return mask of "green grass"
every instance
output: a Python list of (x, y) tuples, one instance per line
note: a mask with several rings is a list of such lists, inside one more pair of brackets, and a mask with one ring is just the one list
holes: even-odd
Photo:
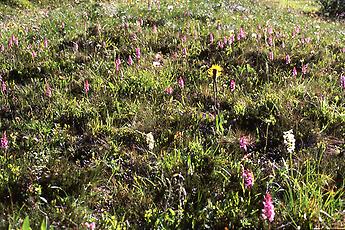
[[(345, 90), (341, 85), (340, 78), (345, 72), (345, 43), (344, 24), (307, 14), (297, 14), (290, 12), (315, 12), (315, 4), (303, 5), (304, 1), (205, 1), (177, 1), (163, 0), (159, 8), (153, 2), (149, 9), (147, 2), (125, 1), (62, 1), (58, 4), (46, 1), (30, 1), (30, 6), (0, 3), (0, 45), (4, 44), (4, 51), (0, 52), (0, 75), (8, 90), (0, 93), (0, 137), (8, 136), (8, 148), (0, 148), (0, 228), (9, 229), (58, 229), (87, 229), (86, 223), (96, 223), (96, 229), (226, 229), (329, 228), (344, 228), (344, 208)], [(266, 191), (272, 195), (275, 214), (273, 222), (269, 222), (262, 217), (263, 201)], [(246, 188), (242, 173), (245, 168), (253, 172), (254, 184), (250, 189)], [(207, 70), (215, 63), (224, 69), (215, 83)], [(289, 153), (283, 134), (292, 129), (295, 148)], [(234, 35), (234, 43), (219, 47), (218, 42)], [(7, 44), (13, 34), (20, 41), (9, 49)], [(241, 27), (245, 30), (246, 38), (237, 39)], [(115, 70), (117, 57), (121, 60), (119, 71)], [(136, 47), (141, 49), (140, 61), (136, 56)], [(302, 67), (308, 63), (307, 73), (302, 74)], [(127, 64), (129, 55), (133, 58), (133, 65)], [(292, 63), (285, 64), (287, 53)], [(51, 88), (51, 96), (47, 96), (46, 88)], [(244, 140), (248, 146), (245, 150), (241, 144)], [(295, 66), (298, 76), (291, 75)], [(181, 78), (185, 81), (183, 88), (179, 82)], [(91, 88), (85, 92), (86, 81)], [(216, 104), (214, 93), (215, 85), (217, 89)], [(49, 47), (43, 46), (46, 38)], [(210, 34), (215, 38), (210, 44)], [(155, 24), (158, 32), (152, 31)], [(273, 60), (268, 59), (273, 51)]]
[(284, 8), (291, 9), (307, 13), (315, 12), (320, 10), (320, 6), (316, 1), (308, 0), (277, 0), (275, 1), (269, 0), (266, 1), (269, 2), (276, 4), (276, 6)]

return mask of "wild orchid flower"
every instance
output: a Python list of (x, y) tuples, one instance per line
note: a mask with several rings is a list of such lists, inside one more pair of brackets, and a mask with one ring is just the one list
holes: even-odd
[(37, 54), (35, 50), (32, 50), (31, 53), (31, 55), (33, 59), (37, 57)]
[(243, 28), (241, 26), (239, 33), (240, 39), (246, 38), (246, 34)]
[(187, 49), (184, 47), (182, 50), (182, 54), (184, 57), (187, 56)]
[(226, 35), (225, 37), (224, 35), (223, 40), (224, 45), (227, 45), (228, 41)]
[(231, 79), (230, 84), (230, 90), (232, 93), (235, 89), (236, 84), (234, 79)]
[(141, 56), (141, 52), (140, 48), (136, 48), (136, 59), (139, 60), (140, 60)]
[(269, 46), (273, 46), (273, 37), (271, 36), (269, 36), (268, 40), (268, 44)]
[(153, 33), (157, 33), (158, 31), (157, 26), (154, 24), (152, 28)]
[(292, 128), (291, 130), (283, 132), (283, 134), (284, 144), (286, 145), (288, 153), (293, 153), (295, 149), (295, 139)]
[(272, 61), (274, 60), (274, 56), (273, 51), (270, 51), (269, 54), (269, 60)]
[(228, 44), (230, 45), (235, 41), (235, 37), (236, 36), (232, 35), (229, 37)]
[(296, 77), (297, 75), (297, 71), (296, 67), (293, 67), (293, 69), (292, 73), (293, 77)]
[(154, 137), (151, 131), (150, 133), (146, 134), (146, 140), (149, 150), (153, 150), (155, 145), (155, 142)]
[(302, 73), (305, 75), (307, 72), (308, 68), (308, 64), (304, 64), (306, 65), (302, 65)]
[(291, 59), (289, 55), (287, 54), (285, 58), (285, 62), (286, 64), (290, 64), (291, 63)]
[(210, 33), (209, 38), (209, 42), (212, 44), (214, 41), (214, 37), (213, 33)]
[(127, 65), (131, 65), (129, 66), (133, 65), (133, 60), (131, 56), (132, 55), (129, 55), (127, 63), (129, 64)]
[(120, 58), (117, 58), (115, 61), (116, 73), (119, 73), (121, 61)]
[(89, 83), (87, 79), (86, 79), (84, 83), (84, 90), (85, 94), (89, 94), (88, 93), (90, 89)]
[(184, 88), (185, 85), (184, 80), (181, 76), (178, 80), (178, 83), (181, 88)]
[(224, 43), (222, 41), (218, 41), (217, 45), (219, 49), (223, 49), (224, 47)]
[(5, 94), (7, 90), (6, 83), (4, 80), (1, 80), (1, 91), (4, 95)]
[(18, 47), (19, 46), (19, 42), (18, 38), (17, 38), (13, 35), (12, 34), (12, 39), (14, 44)]
[(242, 173), (242, 177), (244, 181), (244, 185), (246, 189), (248, 189), (252, 188), (252, 187), (254, 183), (254, 178), (253, 174), (250, 170), (244, 169), (243, 169)]
[(165, 93), (168, 93), (166, 94), (171, 95), (173, 92), (173, 88), (170, 86), (165, 89)]
[(244, 149), (244, 151), (247, 151), (247, 147), (249, 143), (248, 144), (248, 140), (245, 136), (241, 136), (239, 142), (241, 150), (242, 149)]
[(96, 225), (95, 222), (90, 222), (92, 223), (85, 222), (84, 224), (87, 229), (91, 230), (95, 230), (96, 229)]
[(345, 90), (345, 75), (341, 75), (340, 80), (341, 87)]
[(6, 136), (6, 132), (7, 131), (3, 132), (3, 134), (0, 140), (1, 143), (0, 144), (1, 144), (0, 147), (4, 149), (7, 149), (9, 147), (8, 143), (7, 134)]
[(268, 34), (273, 34), (273, 29), (270, 25), (270, 28), (269, 26), (267, 30)]
[(264, 206), (262, 210), (262, 215), (263, 219), (267, 219), (271, 222), (273, 222), (275, 214), (274, 207), (271, 195), (268, 193), (267, 192), (264, 198), (263, 205)]
[(13, 45), (13, 43), (12, 36), (8, 41), (8, 48), (11, 49)]
[(44, 41), (44, 48), (47, 49), (48, 47), (48, 40), (45, 36)]

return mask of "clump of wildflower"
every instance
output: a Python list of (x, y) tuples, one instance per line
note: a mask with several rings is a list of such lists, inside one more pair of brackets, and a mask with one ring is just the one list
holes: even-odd
[(308, 64), (304, 64), (306, 65), (302, 65), (302, 72), (305, 76), (306, 72), (307, 74)]
[(297, 71), (296, 67), (294, 67), (292, 73), (293, 77), (296, 77), (297, 75)]
[(127, 65), (131, 65), (129, 66), (133, 65), (133, 60), (131, 56), (132, 55), (129, 55), (127, 63), (129, 64)]
[(137, 26), (139, 27), (143, 26), (143, 19), (141, 18), (140, 17), (137, 21)]
[(187, 56), (187, 49), (184, 47), (182, 50), (182, 54), (184, 57)]
[(116, 73), (119, 73), (121, 61), (120, 58), (117, 58), (115, 61)]
[(270, 51), (269, 54), (269, 60), (272, 61), (274, 60), (274, 56), (273, 51)]
[(154, 137), (151, 131), (150, 133), (146, 134), (146, 141), (148, 145), (149, 150), (153, 150), (154, 148), (155, 142)]
[(44, 48), (48, 48), (48, 40), (45, 36), (43, 44), (44, 46)]
[(173, 88), (170, 86), (165, 89), (165, 93), (169, 94), (170, 96), (173, 92)]
[(212, 44), (214, 41), (214, 37), (213, 33), (210, 33), (209, 38), (210, 43)]
[(293, 153), (295, 149), (295, 139), (292, 128), (291, 130), (283, 132), (284, 144), (286, 145), (287, 149), (287, 150), (289, 153)]
[(240, 39), (246, 38), (246, 34), (243, 28), (241, 27), (237, 37), (237, 40), (242, 40)]
[(8, 48), (11, 49), (13, 45), (13, 41), (11, 36), (8, 41)]
[(37, 57), (37, 55), (36, 51), (32, 50), (31, 55), (33, 59), (36, 57)]
[(1, 80), (1, 91), (4, 95), (5, 94), (7, 90), (6, 83), (4, 80)]
[(154, 24), (152, 28), (153, 33), (157, 33), (158, 31), (157, 26)]
[(228, 44), (230, 45), (235, 41), (235, 37), (236, 36), (232, 35), (229, 37)]
[(246, 189), (248, 189), (252, 188), (252, 187), (254, 183), (254, 178), (253, 174), (250, 170), (246, 169), (243, 169), (242, 173), (242, 177), (244, 181), (244, 185)]
[(178, 83), (181, 88), (184, 88), (185, 85), (184, 80), (181, 76), (178, 80)]
[(341, 75), (340, 80), (341, 87), (345, 90), (345, 75)]
[(0, 141), (1, 143), (1, 148), (6, 149), (8, 148), (8, 141), (7, 137), (6, 132), (3, 132), (3, 134)]
[(90, 222), (92, 223), (85, 222), (84, 224), (86, 228), (91, 230), (95, 230), (96, 226), (95, 222)]
[(292, 37), (294, 37), (298, 34), (300, 33), (300, 27), (298, 26), (296, 26), (293, 31), (292, 33)]
[(268, 35), (269, 34), (273, 34), (273, 28), (271, 26), (267, 28)]
[(141, 56), (141, 53), (140, 48), (136, 48), (136, 59), (139, 60), (140, 60)]
[(223, 40), (224, 45), (226, 45), (228, 42), (226, 35), (225, 37), (224, 35)]
[(159, 61), (153, 61), (153, 63), (152, 63), (154, 67), (158, 67), (162, 65), (161, 64)]
[(15, 37), (15, 35), (12, 35), (12, 38), (11, 38), (14, 44), (18, 47), (19, 46), (19, 42), (18, 38)]
[(217, 45), (219, 49), (223, 49), (224, 48), (224, 44), (223, 41), (219, 40), (221, 41), (218, 41)]
[(247, 137), (243, 136), (241, 136), (239, 142), (241, 150), (242, 149), (245, 151), (247, 151), (247, 148), (249, 144), (249, 139), (248, 141)]
[(88, 80), (85, 80), (84, 85), (84, 90), (85, 94), (88, 94), (90, 88)]
[(268, 44), (269, 46), (273, 46), (273, 37), (271, 36), (269, 36), (268, 40)]
[(290, 64), (291, 63), (291, 59), (289, 55), (287, 54), (285, 58), (285, 60), (286, 64)]
[(263, 206), (264, 206), (262, 210), (262, 215), (263, 219), (267, 219), (271, 222), (273, 222), (275, 214), (274, 207), (271, 195), (268, 193), (266, 193), (263, 202)]
[(231, 79), (230, 84), (230, 90), (232, 93), (235, 89), (236, 85), (236, 83), (234, 79)]

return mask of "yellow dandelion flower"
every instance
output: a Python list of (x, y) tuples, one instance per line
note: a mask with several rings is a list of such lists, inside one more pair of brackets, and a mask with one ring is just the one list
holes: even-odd
[(215, 75), (217, 77), (219, 77), (220, 76), (222, 71), (222, 67), (221, 67), (218, 65), (212, 65), (211, 68), (208, 69), (208, 73), (210, 77), (213, 77)]

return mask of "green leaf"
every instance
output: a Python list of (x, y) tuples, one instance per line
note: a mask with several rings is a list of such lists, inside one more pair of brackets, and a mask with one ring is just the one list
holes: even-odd
[(47, 226), (46, 219), (43, 219), (43, 220), (40, 227), (41, 230), (47, 230)]
[(22, 230), (31, 230), (29, 217), (27, 215), (26, 218), (25, 218), (22, 226)]

